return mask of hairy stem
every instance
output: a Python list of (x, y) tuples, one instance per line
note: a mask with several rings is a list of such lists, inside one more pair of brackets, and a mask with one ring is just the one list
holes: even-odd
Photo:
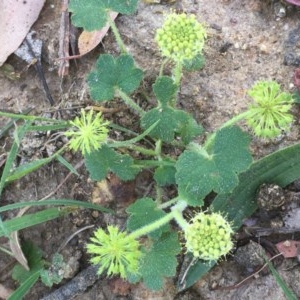
[(127, 105), (133, 109), (141, 116), (142, 116), (146, 113), (145, 112), (138, 104), (134, 102), (134, 100), (130, 98), (127, 94), (122, 91), (118, 89), (116, 91), (116, 95), (122, 98), (122, 99)]
[(115, 37), (117, 43), (120, 48), (122, 53), (125, 54), (127, 54), (127, 50), (120, 35), (117, 27), (116, 26), (114, 21), (112, 20), (110, 15), (108, 11), (107, 14), (107, 20), (110, 26)]

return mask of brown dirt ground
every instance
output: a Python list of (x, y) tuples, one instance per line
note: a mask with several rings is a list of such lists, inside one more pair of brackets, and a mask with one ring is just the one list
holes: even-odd
[[(293, 6), (286, 7), (286, 17), (278, 18), (270, 1), (250, 0), (181, 0), (153, 4), (140, 3), (138, 11), (134, 16), (119, 16), (116, 23), (126, 44), (138, 63), (146, 72), (144, 86), (149, 89), (159, 69), (160, 57), (153, 39), (155, 29), (162, 24), (164, 12), (174, 9), (196, 14), (198, 19), (207, 24), (209, 36), (205, 49), (206, 66), (200, 72), (185, 74), (180, 93), (180, 106), (189, 112), (209, 131), (216, 129), (225, 121), (245, 109), (251, 100), (245, 94), (255, 81), (262, 79), (274, 79), (287, 91), (293, 91), (293, 74), (296, 67), (283, 65), (285, 42), (289, 32), (297, 26), (300, 14), (299, 9)], [(62, 79), (57, 76), (58, 62), (57, 58), (61, 7), (61, 0), (47, 0), (39, 19), (33, 27), (39, 38), (43, 40), (43, 65), (46, 79), (55, 102), (55, 107), (49, 107), (34, 68), (27, 68), (26, 64), (12, 55), (8, 61), (21, 76), (19, 80), (12, 81), (0, 74), (0, 108), (17, 112), (33, 106), (32, 114), (39, 115), (61, 109), (61, 118), (70, 119), (77, 113), (76, 107), (91, 105), (85, 78), (92, 68), (98, 55), (103, 52), (118, 54), (118, 49), (110, 33), (94, 51), (71, 63), (70, 75)], [(126, 297), (114, 288), (117, 284), (110, 280), (99, 280), (92, 288), (76, 299), (168, 299), (241, 299), (285, 299), (282, 292), (271, 275), (262, 276), (235, 289), (213, 291), (212, 286), (216, 284), (223, 286), (233, 285), (245, 277), (238, 265), (231, 260), (219, 264), (206, 276), (186, 292), (176, 295), (173, 281), (168, 280), (163, 291), (159, 293), (153, 293), (144, 289), (142, 285), (132, 286), (130, 294)], [(22, 232), (20, 238), (31, 240), (43, 249), (46, 257), (50, 257), (69, 236), (78, 229), (91, 224), (98, 226), (111, 222), (123, 224), (125, 219), (124, 208), (137, 195), (144, 193), (149, 182), (148, 174), (143, 174), (139, 181), (122, 186), (118, 181), (114, 182), (115, 192), (113, 201), (109, 200), (109, 205), (121, 214), (113, 218), (85, 210), (73, 213), (66, 218), (53, 221)], [(2, 197), (2, 205), (18, 202), (41, 199), (57, 188), (69, 172), (58, 163), (54, 162), (45, 167), (8, 186)], [(87, 172), (81, 166), (78, 177), (72, 175), (52, 197), (59, 198), (70, 198), (91, 201), (95, 184), (89, 180)], [(88, 266), (87, 258), (84, 252), (84, 244), (92, 231), (86, 230), (78, 235), (62, 250), (65, 260), (69, 262), (70, 271), (69, 278)], [(261, 157), (282, 147), (295, 143), (299, 138), (299, 123), (297, 120), (290, 131), (275, 143), (266, 143), (256, 140), (251, 144), (255, 157)], [(24, 161), (48, 155), (45, 150), (41, 151), (40, 138), (44, 143), (50, 140), (49, 136), (38, 137), (30, 135), (26, 138), (23, 150), (18, 159)], [(11, 288), (15, 285), (10, 277), (13, 261), (8, 256), (0, 254), (0, 282)], [(296, 294), (300, 297), (300, 288), (298, 282), (300, 268), (298, 266), (288, 271), (282, 268), (279, 273)], [(106, 115), (117, 120), (122, 126), (132, 125), (132, 115), (125, 109), (116, 116)], [(51, 290), (38, 283), (26, 299), (40, 299)], [(0, 140), (0, 155), (7, 152), (12, 142), (11, 134)], [(81, 161), (80, 156), (68, 153), (64, 156), (74, 165)], [(231, 45), (225, 52), (221, 49), (227, 44)], [(56, 141), (53, 146), (57, 147), (64, 141)], [(299, 117), (299, 110), (295, 108), (294, 113)], [(0, 238), (0, 243), (4, 245), (7, 241)], [(121, 197), (123, 192), (127, 193), (126, 199)], [(0, 125), (8, 121), (1, 118)], [(66, 278), (62, 284), (70, 280)]]

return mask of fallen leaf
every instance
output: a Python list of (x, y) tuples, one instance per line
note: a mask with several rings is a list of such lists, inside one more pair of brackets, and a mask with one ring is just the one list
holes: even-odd
[(286, 2), (299, 6), (300, 6), (300, 0), (286, 0)]
[(300, 246), (300, 241), (299, 241), (288, 240), (277, 243), (276, 246), (277, 250), (286, 258), (292, 258), (297, 256), (298, 254), (298, 249)]
[[(78, 47), (80, 55), (84, 55), (91, 51), (92, 50), (101, 42), (103, 38), (106, 34), (110, 27), (108, 24), (100, 30), (98, 31), (86, 32), (88, 31), (83, 31), (79, 37), (78, 42)], [(110, 12), (110, 17), (113, 21), (117, 17), (118, 13), (114, 12)]]
[(19, 1), (15, 0), (6, 0), (4, 1), (0, 1), (0, 29), (1, 27), (0, 36), (0, 66), (4, 63), (9, 55), (16, 51), (26, 36), (34, 22), (36, 21), (44, 4), (45, 0), (23, 0)]

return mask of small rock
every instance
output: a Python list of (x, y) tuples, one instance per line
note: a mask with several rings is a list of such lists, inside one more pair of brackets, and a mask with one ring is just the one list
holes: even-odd
[(249, 273), (253, 272), (256, 268), (262, 266), (264, 263), (264, 259), (261, 253), (265, 253), (263, 247), (259, 244), (255, 242), (251, 241), (246, 245), (239, 248), (238, 248), (234, 256), (234, 260), (240, 265), (244, 267)]

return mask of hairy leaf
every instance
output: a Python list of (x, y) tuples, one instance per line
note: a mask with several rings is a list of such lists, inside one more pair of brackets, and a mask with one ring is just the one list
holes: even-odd
[(98, 181), (104, 179), (109, 171), (111, 171), (117, 175), (120, 179), (125, 180), (132, 180), (139, 171), (139, 169), (133, 167), (134, 160), (128, 155), (123, 155), (116, 152), (110, 148), (104, 145), (98, 150), (93, 152), (88, 155), (86, 155), (85, 160), (86, 166), (89, 172), (92, 179)]
[(162, 77), (158, 77), (153, 85), (153, 91), (160, 105), (166, 105), (173, 99), (178, 88), (171, 77), (165, 76), (160, 76)]
[(143, 261), (139, 271), (140, 271), (143, 281), (148, 288), (152, 290), (160, 290), (163, 286), (163, 281), (164, 277), (173, 277), (176, 273), (177, 261), (176, 256), (181, 250), (179, 242), (177, 233), (172, 232), (168, 232), (163, 234), (159, 240), (155, 241), (150, 250), (145, 249), (145, 256), (143, 257)]
[(114, 11), (123, 14), (131, 14), (136, 11), (137, 5), (138, 0), (101, 0), (91, 0), (87, 1), (77, 0), (70, 0), (69, 7), (69, 11), (72, 12), (72, 22), (75, 26), (82, 27), (87, 31), (99, 30), (105, 26), (107, 21), (107, 11)]
[(154, 178), (158, 185), (163, 186), (172, 185), (170, 184), (175, 184), (175, 176), (176, 168), (173, 166), (161, 166), (156, 169), (154, 174)]
[(183, 63), (183, 68), (188, 71), (192, 72), (193, 71), (197, 71), (203, 68), (205, 64), (205, 59), (203, 55), (202, 54), (198, 54), (191, 60), (185, 60)]
[(183, 123), (186, 123), (189, 116), (186, 112), (174, 109), (165, 105), (164, 107), (160, 107), (152, 109), (145, 114), (141, 119), (141, 125), (143, 129), (146, 129), (156, 122), (159, 121), (157, 125), (151, 132), (149, 135), (155, 138), (160, 139), (165, 142), (172, 142), (175, 137), (175, 133), (178, 133), (179, 129)]
[(249, 136), (236, 126), (224, 128), (217, 132), (210, 153), (196, 144), (191, 144), (180, 156), (177, 162), (176, 167), (177, 171), (176, 176), (176, 181), (178, 185), (179, 195), (185, 199), (189, 204), (195, 206), (203, 204), (203, 200), (206, 195), (212, 191), (221, 194), (230, 193), (238, 184), (238, 174), (245, 170), (250, 166), (252, 159), (249, 149), (248, 150), (250, 140)]
[[(126, 212), (130, 214), (130, 216), (127, 221), (127, 229), (130, 231), (134, 231), (159, 219), (166, 215), (164, 211), (158, 208), (152, 198), (141, 198), (127, 208)], [(154, 231), (149, 233), (148, 235), (153, 238), (159, 238), (163, 232), (169, 230), (169, 225), (167, 224)]]
[(133, 58), (129, 55), (121, 55), (115, 59), (112, 55), (107, 54), (103, 54), (97, 59), (95, 70), (90, 73), (88, 77), (88, 82), (92, 98), (97, 101), (107, 101), (113, 99), (117, 90), (120, 90), (125, 93), (132, 93), (139, 85), (142, 79), (143, 75), (143, 71), (135, 67)]

